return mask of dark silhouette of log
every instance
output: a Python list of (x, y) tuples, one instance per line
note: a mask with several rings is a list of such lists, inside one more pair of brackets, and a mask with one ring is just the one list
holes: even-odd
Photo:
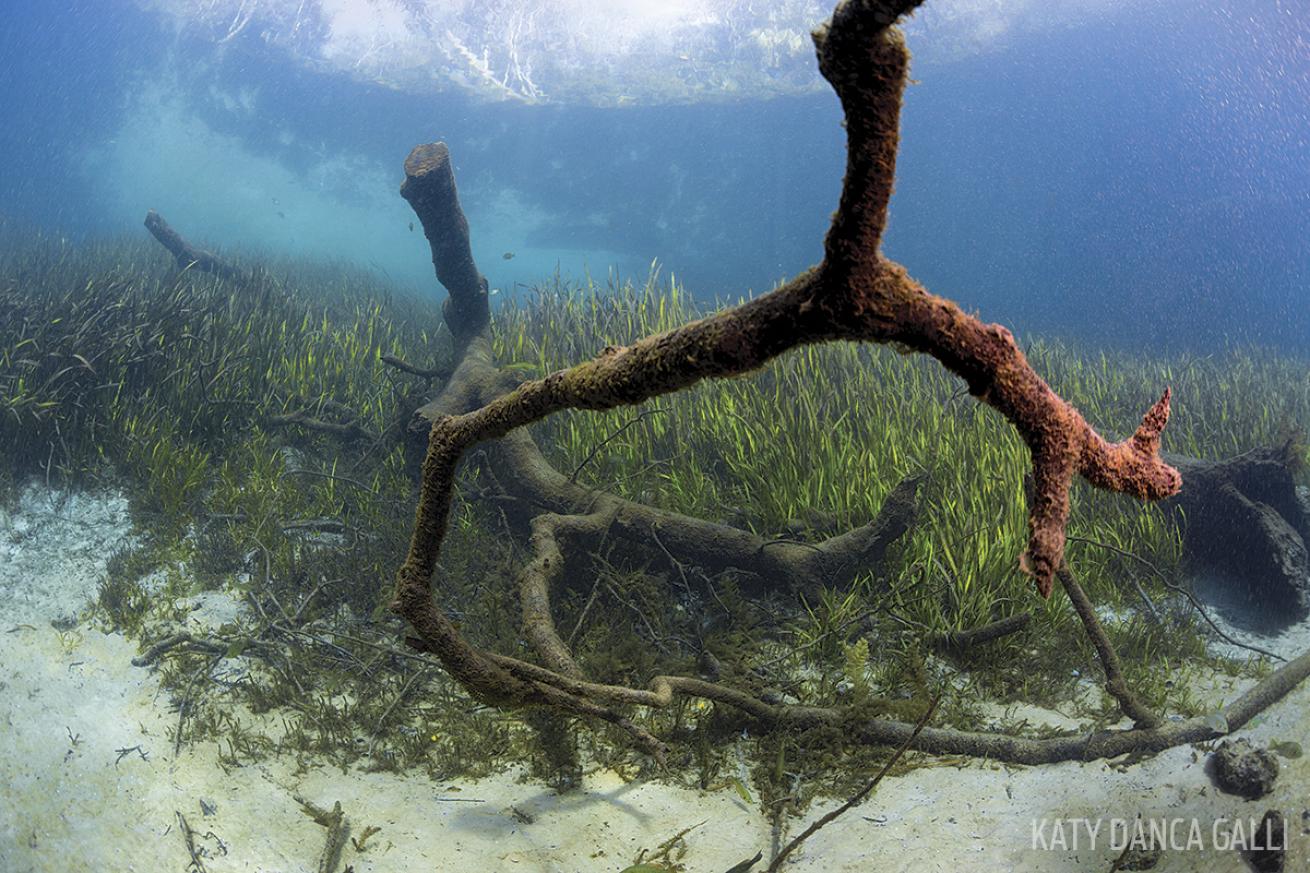
[(1295, 477), (1301, 463), (1298, 443), (1290, 440), (1281, 445), (1261, 447), (1217, 462), (1167, 454), (1167, 460), (1184, 474), (1184, 488), (1165, 504), (1182, 512), (1185, 552), (1202, 578), (1212, 578), (1199, 592), (1206, 600), (1222, 599), (1228, 620), (1265, 632), (1275, 632), (1310, 615), (1310, 553), (1306, 550), (1310, 534), (1310, 513), (1304, 489), (1298, 490)]
[(437, 280), (449, 291), (443, 313), (459, 354), (470, 340), (486, 327), (490, 319), (486, 279), (478, 271), (471, 252), (468, 224), (460, 205), (447, 146), (439, 142), (415, 147), (405, 161), (406, 178), (400, 190), (420, 221), (431, 250)]
[(241, 281), (248, 278), (246, 273), (210, 252), (195, 247), (174, 230), (157, 212), (149, 210), (143, 224), (162, 246), (172, 254), (180, 269), (184, 270), (193, 267), (231, 281)]

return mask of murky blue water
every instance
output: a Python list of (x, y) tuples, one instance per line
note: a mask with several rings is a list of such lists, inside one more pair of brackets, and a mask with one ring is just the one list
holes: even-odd
[[(395, 193), (403, 157), (415, 143), (443, 139), (452, 147), (479, 264), (503, 294), (554, 270), (641, 273), (656, 256), (705, 298), (763, 289), (816, 261), (845, 158), (837, 101), (815, 74), (805, 29), (828, 13), (817, 3), (626, 3), (617, 12), (579, 2), (489, 4), (486, 8), (423, 2), (252, 3), (9, 0), (0, 41), (0, 212), (70, 236), (137, 233), (145, 209), (156, 208), (186, 234), (211, 245), (326, 254), (376, 266), (436, 294), (421, 233), (408, 231), (411, 214)], [(1310, 330), (1310, 16), (1301, 0), (1009, 3), (942, 0), (908, 27), (915, 59), (888, 251), (933, 288), (1016, 328), (1206, 349), (1230, 336), (1301, 349)]]

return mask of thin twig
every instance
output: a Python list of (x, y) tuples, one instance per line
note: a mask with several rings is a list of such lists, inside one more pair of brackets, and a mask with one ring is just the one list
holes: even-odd
[(567, 646), (572, 649), (573, 643), (597, 597), (602, 579), (601, 575), (597, 574), (595, 581), (588, 599), (566, 641)]
[(374, 488), (355, 479), (348, 477), (307, 469), (290, 469), (285, 472), (289, 475), (299, 475), (308, 476), (347, 483), (361, 489), (380, 497), (384, 496)]
[(225, 653), (220, 653), (204, 665), (193, 674), (184, 691), (179, 708), (179, 718), (177, 726), (173, 751), (174, 760), (179, 755), (183, 737), (183, 728), (189, 702), (191, 689), (202, 674), (207, 675), (223, 658)]
[[(1145, 559), (1110, 545), (1085, 538), (1071, 535), (1066, 538), (1068, 542), (1077, 542), (1090, 545), (1094, 545), (1111, 550), (1125, 556), (1134, 558), (1148, 565), (1158, 575), (1162, 575), (1150, 562)], [(1145, 605), (1153, 620), (1158, 624), (1161, 619), (1154, 603), (1145, 590), (1136, 576), (1132, 576), (1131, 581), (1138, 595)]]
[(878, 609), (874, 608), (863, 611), (842, 622), (837, 626), (798, 646), (794, 646), (779, 656), (755, 666), (755, 670), (764, 670), (790, 658), (794, 657), (815, 646), (832, 636), (844, 630), (851, 625), (862, 621), (877, 613)]
[(658, 523), (650, 529), (650, 535), (661, 550), (678, 571), (683, 591), (688, 600), (688, 606), (697, 601), (693, 594), (687, 575), (684, 564), (675, 557), (658, 536)]
[(1286, 658), (1271, 651), (1257, 646), (1240, 642), (1229, 635), (1218, 626), (1205, 609), (1191, 592), (1167, 578), (1165, 574), (1151, 562), (1143, 557), (1109, 544), (1078, 536), (1067, 536), (1069, 542), (1078, 542), (1103, 548), (1139, 562), (1149, 568), (1166, 588), (1185, 597), (1218, 636), (1231, 645), (1280, 661), (1286, 661)]
[(639, 478), (657, 467), (670, 464), (686, 456), (690, 452), (682, 452), (663, 459), (657, 459), (653, 461), (634, 472), (616, 478), (607, 483), (600, 491), (613, 492), (617, 486), (630, 480)]
[(417, 671), (405, 684), (395, 698), (379, 718), (375, 725), (367, 754), (372, 755), (385, 722), (391, 713), (404, 698), (415, 684), (424, 677), (427, 671), (426, 666)]
[(665, 412), (663, 408), (652, 408), (641, 412), (627, 421), (603, 440), (594, 446), (587, 456), (578, 464), (570, 475), (569, 482), (575, 483), (580, 472), (599, 452), (603, 447), (618, 437), (629, 428), (648, 416)]
[(606, 587), (614, 598), (634, 612), (646, 627), (654, 645), (667, 654), (668, 650), (663, 641), (668, 638), (656, 632), (645, 612), (636, 604), (624, 597), (617, 589), (613, 583), (607, 582)]
[(766, 873), (776, 873), (787, 857), (807, 839), (820, 829), (863, 801), (873, 790), (905, 753), (936, 711), (940, 699), (939, 695), (933, 699), (928, 708), (918, 721), (909, 737), (896, 749), (892, 756), (872, 779), (841, 806), (819, 818), (802, 833), (787, 844), (772, 861), (767, 869)]
[(182, 813), (175, 810), (175, 815), (179, 824), (179, 829), (184, 839), (190, 859), (187, 869), (192, 870), (196, 873), (207, 873), (201, 858), (200, 851), (195, 844), (195, 835)]
[(1124, 715), (1133, 720), (1135, 729), (1150, 729), (1158, 727), (1161, 723), (1159, 717), (1148, 709), (1129, 688), (1123, 675), (1120, 661), (1096, 613), (1095, 608), (1066, 562), (1057, 571), (1057, 577), (1062, 584), (1096, 651), (1106, 678), (1106, 691), (1116, 699)]

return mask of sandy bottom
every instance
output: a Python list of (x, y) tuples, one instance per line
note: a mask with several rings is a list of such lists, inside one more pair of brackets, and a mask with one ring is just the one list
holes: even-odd
[[(175, 718), (150, 671), (129, 665), (136, 646), (83, 625), (61, 634), (50, 622), (73, 615), (93, 596), (110, 552), (129, 536), (126, 503), (116, 495), (59, 494), (33, 487), (12, 514), (0, 514), (0, 873), (36, 871), (184, 871), (190, 861), (176, 813), (187, 818), (206, 871), (314, 871), (326, 831), (300, 811), (293, 794), (329, 808), (339, 800), (356, 836), (367, 826), (381, 827), (360, 852), (347, 844), (339, 870), (370, 871), (620, 871), (638, 855), (692, 825), (684, 865), (688, 873), (720, 873), (770, 844), (770, 828), (761, 814), (730, 791), (707, 794), (654, 783), (626, 784), (613, 773), (590, 776), (582, 792), (561, 797), (512, 773), (473, 782), (447, 782), (324, 768), (297, 774), (292, 760), (279, 759), (224, 771), (212, 744), (184, 750), (175, 761), (167, 733)], [(1286, 760), (1275, 794), (1253, 803), (1217, 793), (1203, 773), (1203, 753), (1184, 746), (1121, 772), (1101, 763), (1013, 769), (985, 762), (922, 769), (885, 781), (873, 797), (816, 835), (785, 869), (798, 871), (935, 870), (1106, 871), (1120, 851), (1111, 843), (1135, 832), (1119, 822), (1171, 820), (1176, 851), (1165, 852), (1157, 871), (1244, 871), (1245, 862), (1221, 844), (1270, 808), (1282, 810), (1290, 824), (1290, 870), (1308, 869), (1310, 844), (1310, 757)], [(1310, 749), (1310, 689), (1303, 686), (1241, 734), (1259, 741), (1292, 740)], [(1310, 646), (1310, 627), (1301, 627), (1268, 645), (1291, 654)], [(1205, 848), (1185, 849), (1194, 823)], [(809, 810), (810, 819), (837, 805), (827, 802)], [(1102, 823), (1095, 839), (1078, 822)], [(1219, 683), (1216, 693), (1229, 699), (1236, 690)]]

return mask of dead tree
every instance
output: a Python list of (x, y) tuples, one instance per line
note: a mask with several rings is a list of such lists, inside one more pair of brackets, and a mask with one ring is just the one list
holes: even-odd
[[(425, 378), (448, 377), (441, 392), (417, 411), (413, 430), (424, 443), (418, 510), (408, 557), (398, 575), (393, 608), (412, 625), (411, 645), (434, 654), (469, 693), (499, 706), (536, 706), (615, 722), (658, 759), (664, 746), (625, 714), (626, 707), (667, 707), (676, 696), (696, 696), (734, 707), (768, 726), (795, 727), (841, 724), (860, 741), (1031, 764), (1149, 752), (1218, 736), (1214, 717), (1165, 724), (1138, 701), (1123, 681), (1117, 657), (1063, 555), (1069, 488), (1076, 475), (1102, 488), (1181, 507), (1187, 516), (1189, 545), (1199, 560), (1241, 560), (1287, 590), (1298, 611), (1310, 604), (1303, 575), (1308, 512), (1291, 481), (1288, 453), (1263, 449), (1219, 463), (1160, 456), (1159, 441), (1170, 411), (1168, 388), (1129, 439), (1109, 443), (1039, 377), (1004, 326), (982, 323), (948, 300), (932, 295), (879, 252), (893, 182), (908, 52), (895, 22), (923, 0), (840, 0), (830, 20), (813, 33), (820, 71), (837, 92), (844, 110), (848, 145), (846, 176), (821, 263), (765, 296), (627, 347), (609, 347), (593, 360), (524, 384), (494, 362), (486, 281), (477, 271), (445, 144), (417, 146), (406, 160), (403, 194), (424, 226), (438, 279), (450, 293), (442, 312), (455, 346), (454, 372), (417, 370), (395, 360), (387, 363)], [(1058, 579), (1071, 599), (1104, 668), (1108, 690), (1135, 727), (1043, 740), (934, 728), (878, 718), (857, 721), (847, 709), (776, 705), (721, 684), (683, 676), (657, 676), (643, 689), (588, 682), (555, 627), (550, 599), (564, 572), (565, 555), (613, 538), (710, 574), (732, 568), (769, 584), (804, 591), (820, 584), (840, 585), (875, 565), (915, 518), (918, 479), (902, 481), (869, 524), (814, 545), (766, 541), (746, 531), (668, 512), (582, 486), (548, 462), (524, 426), (563, 409), (609, 410), (689, 386), (702, 379), (742, 375), (798, 345), (834, 341), (890, 342), (934, 357), (965, 380), (971, 394), (1009, 419), (1031, 450), (1030, 542), (1019, 562), (1044, 597)], [(504, 495), (525, 508), (531, 558), (518, 579), (524, 633), (541, 665), (478, 649), (446, 618), (431, 585), (447, 524), (456, 467), (475, 445), (488, 455)], [(1284, 665), (1222, 711), (1228, 730), (1236, 730), (1310, 675), (1309, 652)], [(185, 265), (241, 282), (242, 271), (189, 244), (151, 212), (146, 227)], [(1211, 547), (1221, 541), (1255, 544), (1249, 552)]]
[[(931, 728), (883, 719), (860, 720), (853, 734), (861, 740), (1031, 764), (1149, 752), (1218, 736), (1214, 718), (1165, 723), (1134, 698), (1090, 603), (1063, 559), (1072, 478), (1147, 500), (1162, 500), (1179, 492), (1182, 476), (1159, 454), (1160, 434), (1169, 416), (1169, 391), (1148, 411), (1133, 436), (1114, 444), (1103, 438), (1033, 370), (1007, 329), (971, 317), (951, 301), (932, 295), (879, 251), (892, 189), (909, 55), (896, 23), (922, 0), (843, 0), (814, 36), (820, 71), (839, 95), (846, 121), (848, 154), (845, 181), (820, 264), (764, 296), (630, 346), (607, 348), (592, 360), (517, 386), (493, 361), (485, 281), (475, 268), (445, 144), (417, 146), (406, 161), (402, 192), (425, 227), (438, 277), (451, 293), (444, 314), (458, 350), (458, 364), (442, 392), (419, 411), (420, 428), (428, 431), (416, 520), (408, 557), (399, 572), (392, 608), (413, 627), (412, 646), (436, 655), (450, 674), (474, 695), (495, 705), (544, 707), (613, 722), (659, 759), (664, 745), (625, 714), (629, 706), (665, 707), (677, 696), (696, 696), (732, 706), (767, 725), (793, 727), (850, 723), (847, 709), (775, 705), (721, 684), (683, 676), (656, 676), (645, 689), (588, 682), (556, 629), (549, 604), (563, 572), (565, 542), (576, 548), (617, 532), (636, 541), (657, 541), (673, 560), (703, 567), (758, 565), (772, 577), (800, 583), (869, 560), (906, 516), (885, 507), (880, 520), (804, 553), (762, 550), (749, 534), (581, 488), (548, 463), (524, 427), (565, 408), (603, 410), (636, 403), (707, 379), (743, 374), (800, 345), (841, 340), (892, 343), (932, 356), (965, 380), (971, 394), (1007, 418), (1030, 448), (1033, 463), (1029, 545), (1020, 563), (1045, 598), (1058, 578), (1072, 600), (1106, 672), (1107, 686), (1135, 727), (1045, 740)], [(540, 665), (478, 649), (447, 618), (431, 586), (446, 529), (458, 464), (477, 445), (491, 455), (505, 487), (541, 511), (531, 520), (531, 560), (519, 578), (524, 630)], [(1236, 729), (1310, 675), (1309, 652), (1279, 669), (1222, 711), (1229, 729)]]
[[(1185, 558), (1205, 583), (1196, 592), (1203, 599), (1219, 600), (1233, 623), (1273, 633), (1310, 616), (1310, 490), (1296, 485), (1300, 443), (1291, 439), (1278, 445), (1259, 447), (1230, 458), (1207, 460), (1166, 453), (1165, 461), (1183, 475), (1183, 489), (1164, 503), (1183, 532)], [(876, 565), (886, 547), (908, 528), (915, 516), (915, 478), (901, 484), (870, 527), (825, 545), (826, 558), (815, 557), (812, 547), (754, 538), (745, 532), (695, 519), (678, 518), (673, 528), (686, 532), (688, 555), (709, 572), (729, 567), (746, 572), (744, 587), (753, 594), (752, 580), (779, 579), (810, 589), (820, 580), (839, 585), (864, 568)], [(434, 264), (455, 263), (459, 268), (440, 268), (441, 281), (458, 290), (446, 302), (447, 322), (461, 349), (487, 320), (483, 281), (468, 250), (468, 229), (458, 205), (452, 174), (445, 170), (444, 200), (427, 193), (415, 205), (420, 214), (435, 216), (449, 212), (449, 221), (434, 227)], [(229, 262), (188, 242), (152, 210), (144, 221), (151, 234), (174, 255), (180, 269), (195, 269), (241, 284), (255, 278)], [(533, 457), (528, 479), (507, 481), (507, 496), (562, 510), (578, 505), (582, 489)], [(460, 381), (418, 412), (408, 445), (417, 451), (413, 467), (421, 460), (429, 423), (444, 410), (465, 411), (481, 404), (466, 370)], [(343, 421), (328, 420), (305, 408), (267, 418), (265, 426), (296, 426), (348, 439), (365, 436), (346, 410), (338, 410)], [(673, 516), (632, 503), (621, 531), (630, 543), (649, 545), (653, 526), (667, 524)], [(429, 383), (450, 378), (451, 367), (420, 368), (392, 356), (382, 356), (383, 363)], [(422, 161), (449, 162), (442, 144), (433, 144)], [(491, 380), (488, 398), (497, 386), (512, 387), (516, 379), (505, 375)], [(496, 442), (494, 451), (499, 454), (507, 448)]]

